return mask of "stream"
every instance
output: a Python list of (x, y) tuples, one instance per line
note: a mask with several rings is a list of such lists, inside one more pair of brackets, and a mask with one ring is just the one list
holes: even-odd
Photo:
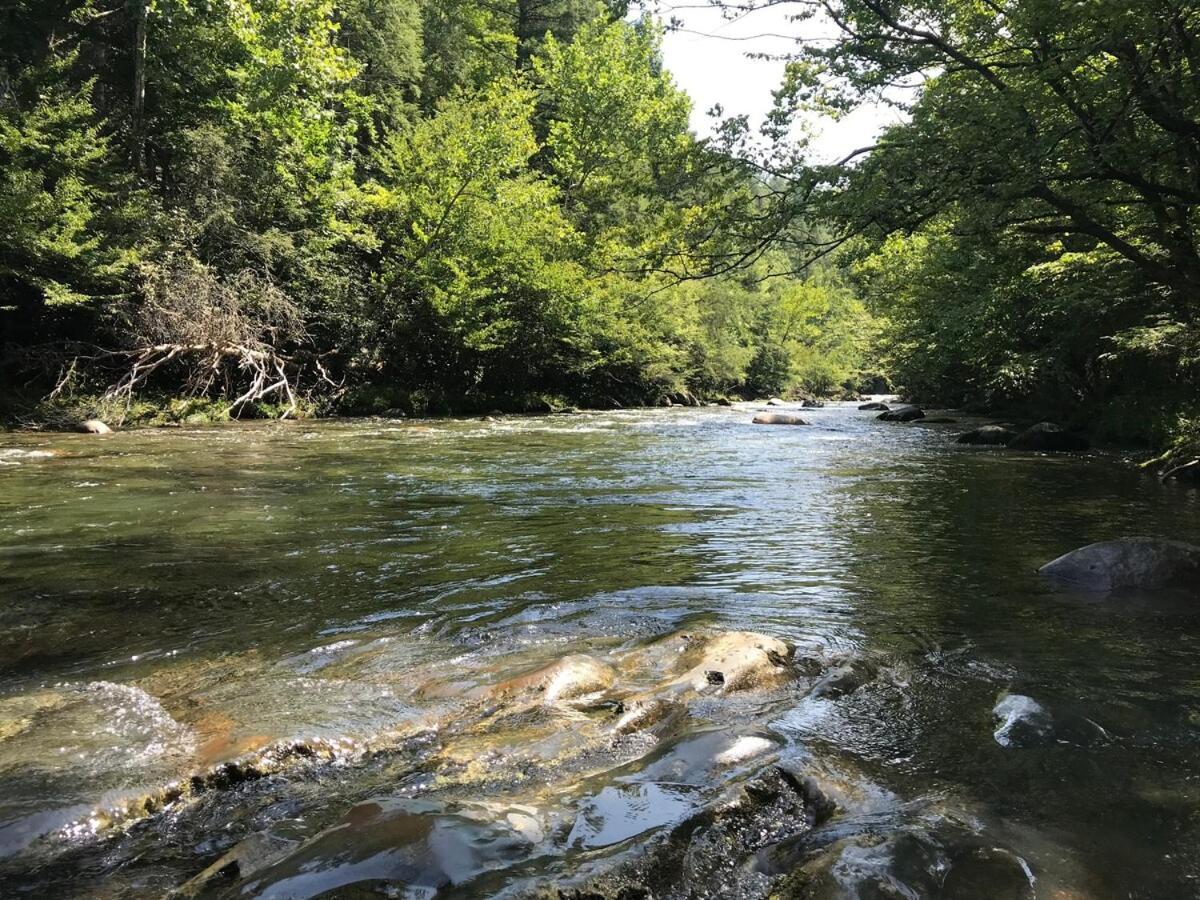
[[(0, 897), (347, 897), (608, 896), (1052, 898), (1059, 900), (1200, 897), (1200, 606), (1181, 593), (1086, 595), (1042, 582), (1040, 564), (1088, 542), (1141, 534), (1200, 543), (1200, 492), (1141, 473), (1113, 453), (1047, 455), (954, 445), (961, 424), (890, 424), (847, 403), (803, 411), (809, 427), (752, 426), (755, 405), (430, 421), (348, 420), (254, 423), (88, 435), (0, 433)], [(1004, 719), (1033, 709), (1038, 717), (1017, 735)]]

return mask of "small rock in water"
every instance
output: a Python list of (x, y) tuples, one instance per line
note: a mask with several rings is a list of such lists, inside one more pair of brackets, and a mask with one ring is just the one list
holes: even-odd
[(1042, 575), (1065, 582), (1083, 590), (1100, 592), (1124, 588), (1153, 590), (1175, 586), (1200, 590), (1200, 547), (1179, 541), (1140, 537), (1132, 537), (1117, 540), (1094, 543), (1072, 551), (1042, 566), (1039, 571)]
[(1052, 739), (1053, 722), (1050, 716), (1043, 707), (1030, 697), (1018, 694), (1006, 694), (1000, 698), (993, 710), (994, 717), (1000, 722), (993, 735), (997, 743), (1006, 748), (1017, 748), (1028, 747), (1046, 743)]
[(108, 434), (112, 433), (112, 429), (102, 421), (95, 419), (89, 419), (77, 425), (76, 430), (82, 433), (99, 434)]
[(697, 649), (684, 655), (684, 663), (691, 666), (675, 681), (701, 691), (717, 685), (723, 693), (769, 686), (780, 682), (789, 676), (793, 649), (779, 639), (750, 632), (725, 632), (703, 640)]
[(772, 397), (767, 400), (767, 405), (772, 406), (781, 406), (785, 405), (785, 401), (780, 398), (776, 397)]
[(960, 435), (956, 439), (956, 443), (967, 445), (998, 446), (1008, 445), (1017, 436), (1017, 432), (1005, 427), (996, 425), (987, 425)]
[(766, 425), (805, 425), (810, 424), (798, 415), (782, 413), (765, 413), (756, 415), (753, 419), (753, 424)]
[(1066, 431), (1056, 424), (1048, 422), (1041, 422), (1014, 437), (1008, 445), (1011, 449), (1033, 451), (1056, 452), (1081, 451), (1089, 449), (1089, 441), (1085, 438)]
[(914, 405), (906, 405), (890, 409), (880, 414), (877, 418), (882, 421), (897, 422), (909, 422), (924, 418), (925, 414), (922, 409)]
[(877, 401), (865, 402), (857, 408), (861, 411), (866, 411), (887, 412), (890, 408), (887, 404)]

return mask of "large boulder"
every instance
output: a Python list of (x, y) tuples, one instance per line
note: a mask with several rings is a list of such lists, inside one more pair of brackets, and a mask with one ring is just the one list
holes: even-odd
[(1063, 430), (1060, 426), (1050, 422), (1041, 422), (1020, 433), (1009, 442), (1008, 446), (1012, 449), (1034, 451), (1059, 452), (1088, 450), (1090, 444), (1086, 438)]
[(877, 418), (882, 421), (899, 422), (909, 422), (924, 418), (925, 414), (921, 408), (914, 405), (904, 405), (889, 410), (880, 414)]
[(1008, 445), (1017, 435), (1017, 431), (998, 425), (986, 425), (960, 435), (956, 439), (956, 443), (967, 445), (998, 446)]
[(857, 408), (861, 411), (866, 411), (887, 412), (890, 408), (887, 404), (877, 401), (865, 402)]
[(1038, 570), (1042, 574), (1087, 591), (1106, 591), (1123, 588), (1156, 589), (1177, 586), (1200, 590), (1200, 547), (1179, 541), (1140, 537), (1094, 543), (1074, 550), (1046, 564)]
[(810, 424), (798, 415), (783, 413), (765, 413), (756, 415), (753, 419), (753, 424), (764, 425), (805, 425)]

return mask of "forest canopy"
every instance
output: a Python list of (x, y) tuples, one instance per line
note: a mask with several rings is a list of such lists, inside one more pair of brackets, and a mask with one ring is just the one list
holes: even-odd
[[(12, 393), (132, 401), (136, 395), (191, 398), (235, 415), (543, 408), (555, 404), (609, 406), (786, 391), (850, 395), (883, 377), (916, 400), (1066, 421), (1106, 435), (1164, 446), (1197, 433), (1200, 131), (1200, 9), (1173, 0), (903, 0), (760, 0), (714, 4), (737, 18), (780, 7), (797, 41), (764, 125), (729, 118), (704, 139), (690, 131), (691, 102), (663, 67), (661, 20), (619, 0), (14, 0), (0, 14), (0, 376)], [(901, 106), (904, 120), (837, 164), (812, 160), (801, 120), (840, 116), (869, 101)]]
[(17, 0), (2, 12), (0, 90), (0, 314), (4, 381), (67, 398), (101, 393), (126, 406), (145, 395), (178, 396), (237, 415), (318, 410), (424, 412), (540, 408), (550, 403), (625, 405), (730, 393), (853, 389), (866, 359), (857, 331), (865, 310), (833, 267), (802, 278), (768, 278), (784, 249), (748, 243), (745, 228), (770, 211), (759, 174), (689, 131), (690, 101), (662, 67), (660, 25), (625, 8), (583, 0), (439, 0)]

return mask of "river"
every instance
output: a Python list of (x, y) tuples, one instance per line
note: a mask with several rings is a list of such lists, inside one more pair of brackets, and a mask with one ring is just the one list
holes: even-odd
[[(1200, 606), (1176, 595), (1100, 597), (1068, 593), (1038, 580), (1038, 565), (1088, 541), (1143, 534), (1200, 542), (1200, 495), (1140, 473), (1113, 454), (1044, 455), (955, 446), (956, 425), (886, 424), (846, 403), (804, 412), (810, 427), (753, 427), (751, 406), (438, 421), (304, 421), (98, 435), (0, 434), (0, 896), (156, 897), (180, 887), (208, 896), (518, 896), (556, 885), (582, 885), (620, 867), (778, 762), (848, 788), (833, 819), (742, 844), (728, 875), (746, 896), (765, 896), (793, 866), (816, 872), (796, 896), (885, 896), (861, 886), (880, 872), (922, 897), (963, 852), (1018, 860), (1038, 898), (1174, 898), (1200, 895)], [(619, 742), (611, 736), (622, 690), (648, 692), (695, 639), (748, 630), (787, 641), (807, 667), (781, 684), (741, 693), (697, 690), (682, 713)], [(586, 704), (498, 706), (487, 686), (569, 655), (587, 655), (616, 671), (616, 684)], [(998, 741), (993, 708), (1005, 693), (1032, 698), (1055, 723), (1039, 740)], [(216, 881), (189, 881), (232, 848), (244, 860)], [(853, 677), (837, 690), (813, 691), (835, 669)]]

